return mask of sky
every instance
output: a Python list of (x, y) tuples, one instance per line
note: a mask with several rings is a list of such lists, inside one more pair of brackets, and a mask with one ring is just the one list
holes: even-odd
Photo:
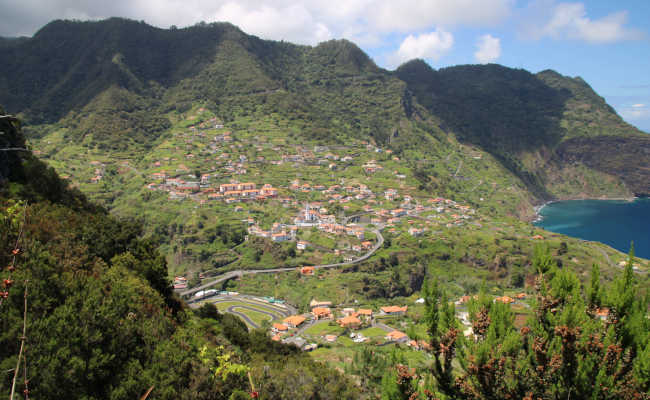
[(53, 19), (97, 20), (115, 16), (141, 20), (161, 28), (190, 26), (199, 22), (229, 21), (246, 32), (263, 38), (312, 45), (331, 39), (345, 38), (354, 42), (373, 58), (378, 65), (391, 70), (412, 58), (422, 58), (435, 69), (462, 64), (495, 63), (536, 72), (546, 69), (553, 69), (564, 75), (582, 77), (628, 122), (650, 133), (650, 2), (646, 0), (627, 0), (619, 2), (608, 0), (571, 1), (539, 0), (211, 0), (0, 0), (0, 37), (32, 36), (38, 29)]

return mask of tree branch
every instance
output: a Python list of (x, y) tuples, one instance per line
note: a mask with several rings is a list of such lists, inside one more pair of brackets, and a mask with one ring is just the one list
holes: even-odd
[(24, 349), (24, 345), (26, 338), (26, 331), (27, 309), (27, 286), (28, 280), (25, 281), (24, 302), (24, 313), (23, 328), (23, 332), (21, 338), (21, 344), (17, 361), (16, 368), (14, 372), (14, 377), (13, 377), (11, 393), (9, 399), (12, 400), (14, 399), (15, 389), (16, 382), (19, 371), (21, 358), (22, 358), (22, 354)]

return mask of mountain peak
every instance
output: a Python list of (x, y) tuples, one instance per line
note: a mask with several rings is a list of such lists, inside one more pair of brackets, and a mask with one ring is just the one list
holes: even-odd
[(330, 40), (319, 44), (313, 48), (313, 55), (317, 58), (322, 58), (323, 65), (334, 64), (338, 67), (342, 67), (346, 72), (353, 73), (359, 73), (363, 71), (371, 71), (378, 70), (378, 68), (368, 55), (355, 44), (345, 39), (338, 39), (336, 40)]

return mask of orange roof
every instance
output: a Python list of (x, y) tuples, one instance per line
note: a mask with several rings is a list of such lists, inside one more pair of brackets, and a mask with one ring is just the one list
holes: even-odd
[(274, 341), (279, 341), (281, 340), (281, 336), (279, 334), (272, 337), (273, 342)]
[(609, 308), (605, 307), (604, 308), (600, 308), (596, 309), (596, 315), (606, 317), (609, 315)]
[(494, 300), (500, 302), (507, 304), (514, 302), (514, 301), (515, 300), (508, 296), (504, 296), (502, 297), (498, 297)]
[(516, 298), (519, 299), (523, 299), (527, 297), (527, 294), (525, 293), (520, 293), (516, 295)]
[(312, 309), (312, 313), (317, 316), (320, 316), (327, 315), (331, 314), (331, 310), (329, 308), (321, 307), (316, 307)]
[(359, 309), (358, 312), (359, 315), (370, 316), (372, 315), (372, 310), (370, 309)]
[(408, 337), (407, 336), (405, 333), (395, 330), (385, 335), (391, 339), (396, 340), (398, 340), (404, 337)]
[(294, 326), (298, 326), (304, 322), (306, 318), (298, 315), (294, 315), (296, 316), (291, 316), (284, 319), (283, 322), (290, 324)]
[(288, 327), (286, 325), (277, 323), (274, 323), (273, 326), (273, 328), (280, 331), (284, 331), (288, 330)]
[(386, 307), (381, 307), (381, 310), (386, 313), (405, 312), (407, 311), (407, 307), (409, 306), (398, 307), (400, 306), (384, 306)]
[(353, 316), (348, 316), (338, 320), (339, 324), (343, 326), (347, 325), (351, 325), (360, 324), (361, 322), (359, 319)]
[(314, 268), (313, 266), (311, 267), (302, 267), (300, 270), (301, 274), (305, 275), (310, 274), (310, 275), (314, 273)]

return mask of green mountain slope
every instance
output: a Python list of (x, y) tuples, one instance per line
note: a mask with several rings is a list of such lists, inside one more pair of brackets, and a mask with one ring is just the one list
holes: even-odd
[[(165, 260), (150, 241), (141, 238), (142, 225), (134, 220), (117, 220), (102, 209), (92, 204), (28, 152), (4, 152), (9, 148), (20, 147), (24, 142), (18, 120), (0, 118), (0, 137), (3, 153), (14, 156), (0, 158), (0, 263), (3, 267), (0, 313), (3, 328), (0, 337), (0, 366), (7, 372), (0, 382), (0, 392), (10, 393), (14, 369), (20, 355), (17, 392), (44, 399), (138, 399), (150, 389), (149, 399), (223, 399), (249, 397), (249, 372), (259, 387), (264, 387), (263, 399), (326, 398), (356, 399), (359, 394), (349, 380), (337, 372), (313, 361), (295, 347), (275, 343), (262, 331), (249, 333), (244, 322), (229, 314), (220, 314), (213, 305), (191, 312), (172, 293)], [(295, 388), (295, 379), (307, 380), (310, 384)], [(27, 341), (22, 349), (23, 317)]]
[[(542, 198), (594, 195), (595, 191), (585, 187), (589, 180), (615, 177), (625, 182), (630, 191), (638, 195), (650, 192), (647, 163), (643, 156), (650, 147), (650, 137), (626, 123), (581, 78), (569, 78), (548, 70), (536, 74), (495, 65), (479, 65), (450, 67), (435, 71), (420, 60), (415, 60), (400, 67), (395, 74), (405, 81), (420, 103), (437, 116), (463, 141), (479, 145), (494, 155), (527, 184), (531, 191)], [(582, 172), (585, 181), (570, 188), (565, 184), (575, 176), (575, 167), (581, 164), (584, 168)], [(615, 145), (616, 151), (606, 149)]]

